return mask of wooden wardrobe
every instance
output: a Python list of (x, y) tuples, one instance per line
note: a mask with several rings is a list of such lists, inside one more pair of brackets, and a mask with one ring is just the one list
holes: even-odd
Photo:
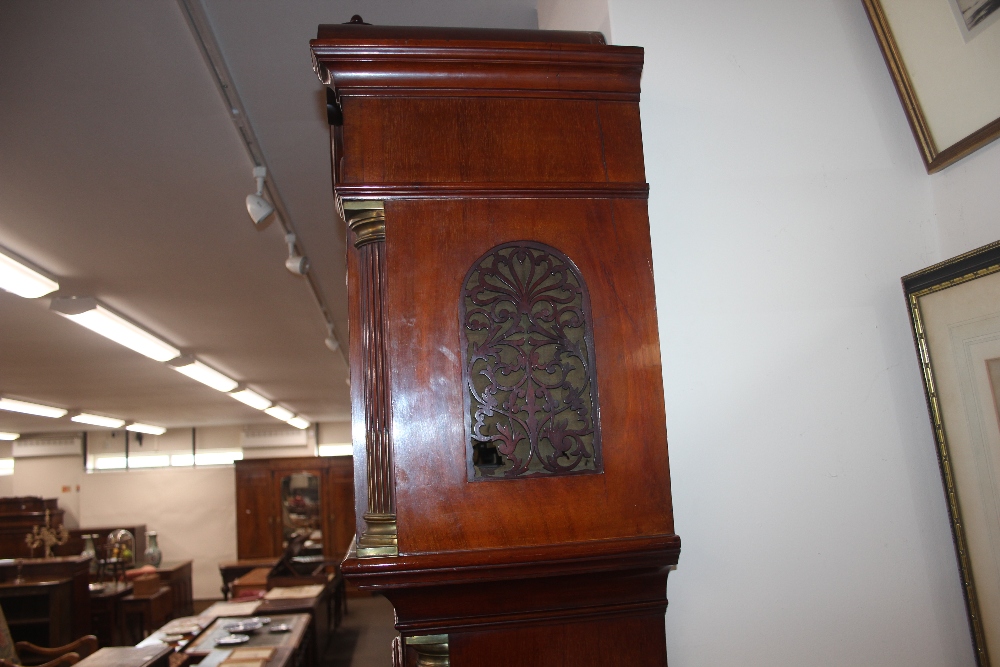
[(319, 540), (311, 540), (322, 545), (314, 549), (328, 559), (339, 559), (346, 553), (354, 535), (353, 463), (351, 457), (295, 457), (291, 458), (248, 459), (235, 461), (238, 559), (277, 557), (282, 555), (289, 535), (296, 531), (320, 532)]
[(396, 608), (396, 665), (517, 666), (666, 665), (664, 621), (667, 575), (681, 548), (674, 532), (639, 107), (643, 49), (606, 45), (600, 33), (369, 26), (357, 18), (350, 24), (321, 26), (311, 46), (316, 73), (327, 87), (335, 199), (348, 228), (348, 273), (357, 545), (342, 565), (349, 582), (385, 595)]

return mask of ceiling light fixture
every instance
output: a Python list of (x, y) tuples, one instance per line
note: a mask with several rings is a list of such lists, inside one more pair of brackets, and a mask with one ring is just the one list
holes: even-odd
[(120, 428), (125, 424), (125, 420), (101, 416), (88, 413), (80, 413), (70, 418), (74, 422), (110, 428)]
[(307, 257), (298, 255), (295, 248), (296, 240), (296, 235), (293, 233), (287, 233), (285, 238), (288, 246), (289, 256), (285, 262), (286, 268), (292, 273), (296, 275), (304, 275), (308, 272), (310, 264)]
[(258, 410), (265, 410), (271, 406), (271, 401), (251, 390), (247, 388), (243, 388), (237, 391), (228, 394), (233, 398), (249, 406)]
[(0, 288), (23, 298), (38, 298), (59, 289), (59, 284), (36, 269), (28, 265), (27, 261), (4, 248), (0, 248)]
[(334, 352), (338, 351), (340, 347), (340, 343), (335, 334), (333, 326), (331, 322), (327, 322), (328, 336), (324, 342), (330, 351)]
[(127, 431), (153, 435), (161, 435), (166, 432), (166, 428), (142, 423), (132, 423), (125, 427)]
[(179, 372), (218, 391), (228, 393), (238, 387), (238, 382), (204, 364), (190, 356), (176, 358), (169, 362), (169, 365)]
[(264, 410), (265, 413), (281, 421), (287, 421), (295, 417), (294, 413), (278, 405), (274, 405)]
[(269, 223), (268, 219), (274, 212), (274, 206), (263, 197), (263, 189), (267, 171), (265, 166), (255, 166), (253, 170), (253, 174), (257, 184), (256, 193), (248, 195), (246, 199), (246, 205), (248, 213), (256, 227), (260, 229), (267, 227)]
[(310, 426), (310, 422), (300, 417), (296, 416), (291, 419), (287, 420), (286, 419), (286, 423), (296, 428), (303, 430)]
[(58, 418), (67, 414), (67, 410), (49, 406), (6, 398), (0, 398), (0, 409), (15, 412), (51, 418)]
[(4, 432), (0, 432), (0, 441), (12, 441), (16, 440), (20, 437), (19, 433)]
[(66, 297), (53, 299), (50, 308), (71, 320), (115, 342), (157, 361), (164, 362), (179, 356), (181, 351), (108, 309), (91, 297)]

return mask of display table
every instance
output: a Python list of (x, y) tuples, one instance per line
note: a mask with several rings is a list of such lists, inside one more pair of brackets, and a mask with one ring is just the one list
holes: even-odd
[(228, 600), (231, 594), (231, 585), (233, 581), (254, 569), (259, 568), (272, 568), (278, 563), (279, 557), (268, 557), (264, 558), (254, 558), (220, 562), (218, 565), (223, 582), (222, 589), (223, 599)]
[(118, 647), (102, 648), (76, 664), (82, 667), (168, 667), (169, 657), (173, 652), (173, 648), (167, 646), (159, 647)]
[[(331, 625), (330, 602), (333, 598), (335, 590), (331, 584), (323, 587), (316, 595), (297, 598), (264, 598), (255, 615), (272, 617), (276, 614), (307, 613), (310, 617), (310, 633), (312, 637), (312, 654), (319, 657), (323, 657), (331, 635)], [(283, 589), (272, 589), (267, 595), (272, 595), (274, 591), (279, 591)]]
[[(275, 648), (274, 653), (267, 661), (263, 667), (284, 667), (301, 664), (304, 659), (307, 664), (316, 664), (315, 657), (310, 654), (311, 643), (308, 636), (310, 625), (310, 618), (308, 614), (271, 615), (271, 624), (256, 632), (250, 634), (250, 640), (236, 648)], [(201, 658), (199, 664), (204, 667), (214, 667), (225, 661), (230, 655), (233, 648), (216, 647), (216, 641), (230, 633), (223, 626), (246, 619), (239, 617), (219, 617), (212, 624), (187, 646), (184, 653), (196, 659)], [(290, 631), (281, 633), (270, 633), (267, 628), (281, 624), (290, 625)]]

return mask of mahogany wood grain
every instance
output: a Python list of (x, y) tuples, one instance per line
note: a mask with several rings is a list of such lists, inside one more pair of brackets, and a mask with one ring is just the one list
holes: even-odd
[[(673, 533), (656, 313), (648, 306), (655, 300), (645, 202), (632, 200), (544, 200), (439, 202), (393, 201), (386, 204), (389, 334), (391, 340), (393, 415), (397, 453), (397, 512), (401, 553), (453, 551)], [(458, 309), (459, 293), (469, 266), (492, 246), (522, 238), (555, 246), (575, 262), (589, 286), (593, 320), (605, 471), (602, 475), (520, 480), (497, 484), (466, 484), (466, 442)]]
[(321, 29), (320, 38), (311, 42), (315, 70), (323, 82), (334, 86), (338, 94), (345, 96), (409, 97), (438, 96), (445, 90), (453, 95), (485, 97), (558, 97), (566, 99), (610, 99), (638, 101), (643, 52), (639, 47), (607, 46), (593, 39), (593, 33), (576, 33), (583, 36), (577, 41), (560, 41), (559, 31), (550, 33), (554, 41), (526, 40), (508, 40), (510, 32), (461, 29), (432, 35), (415, 33), (408, 37), (388, 36), (359, 25), (344, 29)]
[[(592, 34), (342, 26), (324, 26), (312, 46), (315, 70), (329, 86), (334, 194), (344, 200), (376, 199), (385, 203), (385, 342), (387, 346), (399, 557), (358, 558), (353, 551), (342, 565), (345, 576), (363, 589), (385, 594), (396, 608), (397, 628), (406, 636), (448, 634), (453, 665), (667, 665), (663, 620), (668, 569), (677, 562), (681, 540), (674, 534), (662, 383), (638, 98), (643, 52), (640, 48), (607, 46)], [(554, 248), (574, 262), (589, 290), (604, 472), (586, 475), (533, 477), (484, 483), (467, 481), (468, 437), (459, 314), (463, 284), (472, 264), (498, 245), (527, 240)], [(365, 406), (360, 377), (351, 376), (357, 515), (367, 508)], [(347, 261), (352, 373), (362, 366), (360, 257), (351, 232)]]
[(451, 664), (464, 667), (553, 667), (591, 665), (603, 667), (644, 667), (667, 664), (665, 633), (662, 611), (618, 618), (613, 617), (573, 623), (540, 624), (532, 626), (453, 634), (449, 637)]
[(238, 557), (242, 559), (259, 558), (274, 556), (280, 553), (279, 548), (280, 543), (275, 539), (275, 506), (277, 502), (271, 470), (267, 469), (251, 469), (237, 468), (236, 476), (237, 536)]
[(496, 182), (513, 183), (606, 181), (602, 160), (600, 127), (595, 103), (588, 101), (558, 101), (541, 99), (421, 98), (369, 98), (347, 97), (343, 103), (345, 121), (343, 183), (422, 182)]

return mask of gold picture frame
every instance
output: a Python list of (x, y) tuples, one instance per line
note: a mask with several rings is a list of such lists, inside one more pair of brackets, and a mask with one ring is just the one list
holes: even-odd
[(920, 364), (931, 424), (934, 434), (975, 652), (979, 667), (990, 667), (990, 655), (1000, 656), (1000, 456), (1000, 240), (902, 278)]
[[(1000, 137), (1000, 3), (995, 0), (862, 0), (929, 174), (941, 170)], [(962, 6), (975, 5), (987, 13), (985, 19), (970, 29), (962, 19)]]

